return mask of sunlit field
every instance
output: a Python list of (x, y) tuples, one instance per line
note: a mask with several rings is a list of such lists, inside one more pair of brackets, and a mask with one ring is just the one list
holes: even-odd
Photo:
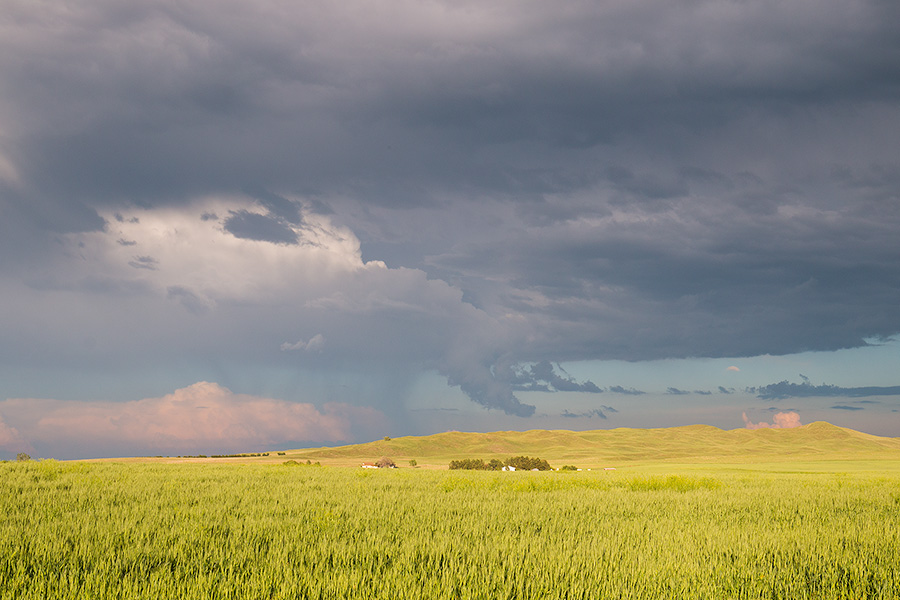
[(900, 590), (900, 475), (894, 463), (882, 473), (860, 465), (772, 470), (721, 465), (690, 467), (662, 466), (604, 472), (470, 472), (415, 469), (378, 470), (294, 465), (60, 463), (59, 461), (0, 463), (0, 599), (95, 598), (237, 598), (537, 598), (899, 598)]

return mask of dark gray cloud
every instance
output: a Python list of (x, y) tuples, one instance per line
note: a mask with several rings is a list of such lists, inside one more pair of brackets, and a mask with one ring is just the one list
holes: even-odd
[(566, 409), (559, 415), (568, 418), (590, 418), (597, 417), (606, 421), (607, 417), (606, 412), (616, 413), (618, 411), (612, 407), (606, 406), (602, 406), (599, 408), (577, 413), (570, 412)]
[(535, 406), (520, 402), (509, 387), (493, 378), (489, 371), (483, 371), (480, 378), (476, 372), (466, 371), (455, 374), (449, 374), (448, 379), (449, 385), (457, 385), (474, 402), (488, 408), (499, 409), (511, 415), (523, 417), (531, 417), (535, 411)]
[[(900, 4), (875, 0), (826, 0), (815, 5), (646, 0), (618, 3), (457, 3), (328, 5), (282, 0), (173, 3), (78, 0), (60, 6), (19, 3), (4, 7), (0, 23), (0, 274), (15, 283), (39, 275), (44, 289), (84, 288), (98, 273), (64, 274), (73, 259), (86, 271), (102, 259), (68, 243), (74, 234), (89, 239), (138, 222), (133, 210), (187, 210), (207, 198), (243, 198), (247, 207), (203, 208), (193, 220), (218, 223), (234, 237), (292, 247), (316, 241), (302, 210), (330, 216), (352, 248), (319, 269), (332, 269), (354, 251), (397, 271), (375, 275), (356, 264), (351, 276), (302, 282), (320, 294), (270, 286), (263, 308), (218, 290), (215, 278), (161, 283), (163, 304), (128, 305), (133, 312), (158, 311), (155, 330), (192, 331), (167, 313), (169, 304), (196, 318), (247, 323), (257, 346), (277, 348), (292, 325), (291, 339), (309, 339), (327, 306), (337, 332), (325, 332), (335, 364), (365, 364), (389, 345), (396, 372), (410, 372), (409, 364), (436, 369), (481, 405), (525, 416), (535, 410), (515, 397), (516, 391), (603, 391), (553, 370), (551, 361), (749, 356), (859, 347), (900, 333), (900, 84)], [(135, 246), (125, 263), (134, 271), (102, 289), (138, 289), (135, 272), (192, 274), (188, 258), (157, 254), (124, 235), (115, 239)], [(22, 295), (19, 323), (0, 324), (29, 344), (45, 306)], [(193, 338), (184, 344), (200, 355), (259, 350), (210, 331), (206, 347)], [(70, 323), (96, 323), (101, 286), (89, 302), (70, 306)], [(379, 319), (358, 316), (377, 305)], [(95, 332), (69, 331), (80, 342)], [(616, 385), (609, 392), (635, 394)]]
[(646, 393), (646, 392), (632, 388), (625, 388), (621, 386), (615, 385), (617, 386), (610, 386), (608, 391), (612, 392), (625, 395), (642, 395)]
[[(545, 360), (522, 369), (507, 369), (502, 375), (496, 374), (498, 379), (506, 380), (515, 391), (571, 392), (603, 393), (603, 390), (590, 380), (580, 383), (570, 376), (562, 376), (555, 372), (554, 366), (549, 361)], [(562, 370), (560, 365), (555, 366)]]
[(811, 384), (808, 380), (798, 384), (784, 381), (759, 387), (755, 391), (758, 397), (762, 399), (783, 399), (795, 397), (843, 397), (852, 398), (876, 396), (893, 396), (900, 395), (900, 386), (882, 386), (844, 387), (826, 384), (818, 385)]
[(266, 241), (278, 244), (298, 244), (298, 237), (296, 232), (281, 219), (244, 210), (231, 211), (230, 216), (224, 220), (224, 229), (236, 237), (259, 241)]
[(832, 409), (842, 410), (849, 411), (859, 411), (864, 410), (864, 407), (856, 406), (839, 405), (835, 405), (830, 407)]
[(689, 395), (691, 392), (683, 390), (673, 387), (668, 387), (666, 393), (670, 395)]
[(299, 225), (302, 221), (301, 206), (297, 203), (277, 194), (271, 192), (264, 188), (254, 186), (245, 188), (244, 192), (259, 201), (261, 205), (267, 209), (273, 217), (283, 220), (294, 225)]

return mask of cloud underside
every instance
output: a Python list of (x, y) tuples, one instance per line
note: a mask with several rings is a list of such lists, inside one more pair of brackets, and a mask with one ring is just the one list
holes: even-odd
[(191, 453), (235, 452), (267, 448), (292, 442), (300, 444), (347, 442), (363, 431), (372, 434), (372, 427), (384, 426), (384, 416), (376, 410), (337, 403), (326, 404), (321, 409), (309, 404), (236, 394), (216, 383), (200, 382), (161, 397), (128, 402), (66, 401), (47, 399), (11, 399), (0, 402), (0, 447), (11, 451), (36, 448), (50, 452), (74, 448), (88, 456), (120, 451), (174, 454)]
[[(641, 394), (641, 390), (577, 380), (554, 368), (560, 361), (752, 356), (859, 347), (900, 333), (900, 87), (900, 3), (863, 0), (771, 4), (648, 0), (567, 6), (544, 3), (318, 3), (289, 1), (160, 3), (75, 0), (65, 4), (14, 2), (4, 8), (0, 53), (0, 288), (8, 318), (0, 318), (0, 361), (32, 369), (76, 368), (100, 377), (109, 364), (174, 368), (200, 357), (224, 368), (373, 368), (411, 379), (424, 369), (438, 371), (480, 405), (524, 417), (535, 410), (516, 395), (529, 391)], [(764, 398), (837, 394), (835, 390), (776, 383), (758, 392)], [(849, 388), (851, 397), (871, 388)]]

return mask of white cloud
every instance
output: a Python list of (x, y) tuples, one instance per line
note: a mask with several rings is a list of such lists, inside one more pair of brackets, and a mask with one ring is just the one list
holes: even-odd
[(225, 231), (220, 218), (208, 218), (211, 214), (221, 217), (238, 210), (251, 211), (255, 214), (266, 213), (261, 206), (245, 198), (207, 198), (198, 200), (186, 207), (169, 207), (100, 213), (107, 222), (106, 231), (70, 235), (69, 255), (72, 259), (88, 262), (85, 266), (122, 280), (140, 281), (158, 290), (178, 289), (208, 303), (219, 301), (262, 301), (289, 288), (294, 297), (314, 297), (336, 277), (367, 268), (360, 255), (359, 241), (349, 230), (335, 225), (326, 217), (310, 213), (304, 215), (302, 224), (284, 224), (297, 234), (300, 243), (293, 246), (239, 238)]
[(281, 351), (290, 351), (305, 350), (308, 352), (321, 352), (326, 340), (322, 334), (316, 334), (308, 341), (300, 340), (294, 343), (285, 342), (280, 345)]
[(322, 334), (317, 334), (312, 337), (306, 345), (306, 350), (312, 352), (316, 351), (320, 351), (324, 346), (326, 340)]

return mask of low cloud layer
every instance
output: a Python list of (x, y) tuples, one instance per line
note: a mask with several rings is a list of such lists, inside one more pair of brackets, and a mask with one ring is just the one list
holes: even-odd
[(777, 412), (773, 417), (773, 423), (762, 422), (754, 423), (747, 417), (746, 413), (741, 414), (747, 429), (782, 429), (795, 428), (802, 425), (798, 412)]
[(792, 383), (785, 380), (780, 382), (750, 389), (761, 399), (781, 399), (807, 397), (844, 397), (851, 398), (881, 396), (900, 396), (900, 386), (881, 386), (845, 387), (827, 384), (814, 385), (807, 381), (800, 383)]
[(69, 456), (75, 448), (81, 457), (115, 455), (130, 452), (153, 454), (219, 453), (249, 451), (292, 443), (299, 444), (348, 442), (361, 434), (371, 434), (385, 425), (384, 416), (375, 409), (332, 403), (318, 408), (310, 404), (237, 394), (215, 383), (199, 382), (161, 397), (125, 402), (83, 401), (66, 401), (47, 399), (10, 399), (0, 402), (0, 448), (9, 452), (27, 451), (50, 457), (61, 451)]
[(634, 396), (643, 395), (647, 392), (633, 388), (627, 388), (617, 385), (609, 387), (609, 391), (615, 393), (625, 395)]
[(559, 415), (568, 418), (590, 418), (597, 417), (604, 420), (608, 419), (606, 413), (617, 413), (618, 410), (609, 406), (601, 405), (601, 407), (582, 412), (574, 413), (566, 409)]

